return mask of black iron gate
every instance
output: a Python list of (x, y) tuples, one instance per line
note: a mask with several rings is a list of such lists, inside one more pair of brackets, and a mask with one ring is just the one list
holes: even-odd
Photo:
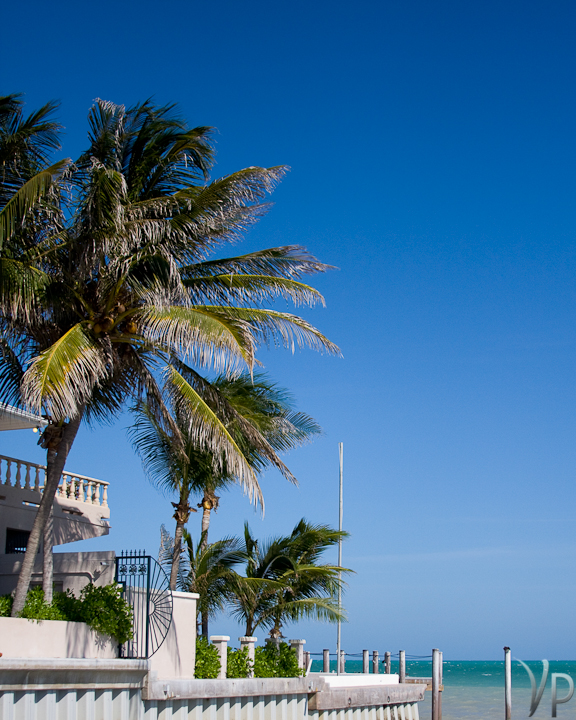
[(121, 553), (116, 559), (116, 581), (123, 586), (124, 597), (133, 608), (133, 638), (121, 647), (121, 656), (127, 658), (136, 658), (145, 659), (150, 657), (160, 648), (168, 633), (172, 620), (173, 600), (168, 578), (160, 565), (153, 557), (134, 551)]

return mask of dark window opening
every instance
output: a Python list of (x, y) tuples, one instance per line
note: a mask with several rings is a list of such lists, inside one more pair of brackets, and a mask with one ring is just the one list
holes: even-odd
[(6, 535), (6, 543), (5, 554), (21, 554), (25, 553), (30, 533), (29, 531), (7, 528)]

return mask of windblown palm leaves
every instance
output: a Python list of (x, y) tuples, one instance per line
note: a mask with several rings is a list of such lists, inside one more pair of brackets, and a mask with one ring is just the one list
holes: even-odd
[(332, 622), (345, 618), (336, 601), (337, 590), (342, 583), (339, 574), (350, 570), (319, 562), (324, 551), (338, 543), (339, 538), (349, 535), (322, 525), (311, 525), (302, 518), (289, 536), (276, 537), (262, 544), (253, 537), (247, 524), (245, 526), (246, 576), (236, 578), (237, 585), (230, 597), (234, 616), (246, 624), (246, 635), (252, 635), (259, 626), (270, 629), (271, 637), (281, 637), (281, 630), (284, 623), (297, 621), (305, 617), (309, 617)]
[[(254, 492), (256, 485), (254, 470), (206, 399), (201, 374), (254, 368), (256, 347), (271, 340), (292, 347), (303, 345), (333, 353), (338, 349), (310, 324), (295, 315), (261, 307), (263, 302), (285, 296), (297, 304), (321, 302), (321, 295), (301, 282), (304, 276), (327, 269), (301, 248), (289, 247), (210, 262), (207, 256), (223, 244), (233, 242), (268, 209), (264, 199), (284, 175), (285, 168), (249, 168), (210, 183), (205, 179), (214, 159), (209, 127), (189, 128), (171, 106), (159, 107), (148, 101), (129, 108), (97, 100), (89, 115), (89, 149), (62, 175), (62, 167), (47, 168), (47, 154), (57, 146), (58, 126), (48, 120), (53, 104), (23, 120), (20, 98), (13, 96), (0, 100), (0, 158), (4, 174), (0, 178), (0, 211), (6, 214), (5, 242), (0, 251), (3, 270), (0, 292), (0, 329), (5, 349), (0, 356), (0, 387), (30, 409), (45, 414), (52, 424), (62, 427), (61, 444), (51, 442), (44, 504), (50, 503), (80, 421), (110, 419), (130, 399), (146, 400), (156, 416), (169, 425), (165, 404), (167, 396), (187, 422), (187, 431), (198, 447), (214, 454), (215, 462)], [(30, 538), (21, 578), (30, 571), (47, 510), (42, 504)], [(24, 201), (14, 199), (29, 180), (44, 171), (52, 178), (49, 190), (31, 189)], [(16, 351), (22, 374), (19, 380), (10, 359)], [(14, 609), (17, 613), (24, 597), (19, 583)], [(12, 213), (10, 202), (21, 210)]]
[[(206, 403), (222, 423), (238, 451), (248, 462), (256, 475), (269, 466), (276, 466), (291, 482), (296, 480), (276, 453), (300, 446), (321, 430), (310, 416), (293, 410), (292, 399), (288, 393), (274, 384), (263, 373), (245, 374), (235, 377), (218, 376), (212, 383), (202, 380), (201, 391)], [(190, 496), (197, 495), (201, 496), (203, 545), (207, 544), (211, 510), (217, 509), (219, 498), (215, 492), (241, 480), (225, 467), (219, 467), (213, 453), (201, 449), (196, 438), (189, 433), (186, 418), (176, 408), (169, 428), (165, 426), (145, 403), (137, 406), (137, 421), (130, 431), (130, 436), (143, 464), (146, 474), (153, 483), (178, 497), (178, 502), (174, 503), (176, 525), (171, 573), (171, 588), (176, 590), (182, 533), (193, 509), (190, 505)], [(257, 478), (254, 487), (250, 487), (255, 500), (263, 506), (263, 498)]]

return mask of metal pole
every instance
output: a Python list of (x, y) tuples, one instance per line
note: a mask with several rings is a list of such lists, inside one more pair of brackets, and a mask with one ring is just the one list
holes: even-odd
[(386, 651), (384, 656), (385, 662), (385, 673), (387, 674), (391, 674), (391, 653), (388, 651)]
[(509, 647), (504, 647), (505, 661), (505, 720), (511, 720), (512, 716), (511, 680), (511, 652)]
[(438, 649), (433, 649), (432, 654), (432, 720), (441, 720), (440, 695), (441, 673), (440, 654)]
[(323, 652), (323, 672), (325, 673), (329, 673), (330, 671), (330, 662), (329, 653), (330, 653), (329, 649), (324, 649)]
[[(343, 528), (343, 444), (341, 441), (339, 444), (339, 531), (341, 532)], [(341, 645), (341, 623), (338, 619), (337, 630), (337, 675), (341, 673), (340, 667)], [(338, 567), (342, 568), (342, 538), (340, 538), (338, 544)], [(338, 611), (341, 612), (341, 597), (342, 593), (341, 586), (341, 571), (339, 571), (338, 602)]]
[(369, 674), (369, 650), (364, 649), (363, 652), (363, 673), (365, 674)]
[(405, 655), (405, 651), (401, 650), (399, 652), (399, 683), (405, 683), (406, 674)]

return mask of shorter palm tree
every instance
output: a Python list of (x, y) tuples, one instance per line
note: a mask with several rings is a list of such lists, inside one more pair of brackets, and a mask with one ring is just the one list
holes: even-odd
[(245, 524), (246, 577), (237, 576), (231, 603), (235, 617), (246, 623), (246, 635), (252, 635), (259, 626), (269, 628), (271, 638), (281, 638), (283, 623), (294, 622), (306, 617), (331, 622), (345, 619), (345, 615), (339, 607), (336, 598), (338, 589), (342, 584), (340, 572), (349, 573), (349, 569), (319, 562), (321, 556), (325, 550), (337, 544), (340, 538), (348, 537), (347, 533), (334, 530), (326, 525), (312, 525), (302, 518), (289, 536), (279, 536), (262, 544), (252, 536), (249, 526)]
[[(184, 529), (183, 534), (185, 551), (179, 563), (178, 580), (178, 588), (183, 591), (198, 593), (199, 597), (197, 604), (197, 620), (198, 632), (201, 624), (203, 635), (208, 636), (208, 620), (224, 609), (230, 600), (231, 594), (237, 585), (237, 578), (234, 568), (246, 559), (243, 542), (237, 537), (228, 537), (211, 544), (204, 544), (201, 538), (195, 549), (190, 534)], [(172, 567), (174, 540), (162, 525), (161, 534), (160, 563), (167, 569)]]

